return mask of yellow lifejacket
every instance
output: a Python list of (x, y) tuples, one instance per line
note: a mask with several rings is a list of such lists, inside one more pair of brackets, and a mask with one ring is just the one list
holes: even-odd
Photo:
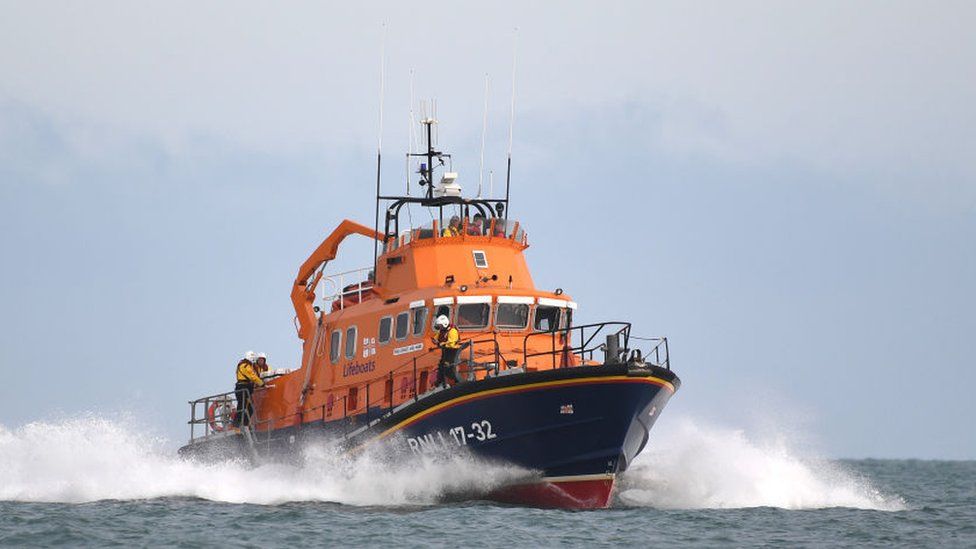
[(264, 384), (263, 380), (255, 373), (254, 366), (249, 361), (242, 359), (238, 364), (236, 370), (236, 378), (237, 382), (250, 382), (258, 386), (263, 386)]
[(446, 330), (443, 330), (438, 333), (438, 346), (443, 349), (456, 349), (460, 347), (459, 340), (459, 331), (454, 325), (450, 325)]

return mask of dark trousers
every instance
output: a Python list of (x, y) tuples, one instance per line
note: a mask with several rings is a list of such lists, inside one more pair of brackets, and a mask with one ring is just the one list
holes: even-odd
[(444, 348), (438, 365), (436, 385), (442, 385), (446, 384), (446, 379), (449, 378), (456, 384), (460, 382), (455, 371), (455, 365), (460, 349), (452, 349)]
[(235, 397), (237, 402), (236, 415), (234, 421), (234, 425), (238, 427), (244, 426), (248, 426), (253, 415), (253, 406), (252, 402), (253, 384), (249, 382), (239, 382), (235, 384)]

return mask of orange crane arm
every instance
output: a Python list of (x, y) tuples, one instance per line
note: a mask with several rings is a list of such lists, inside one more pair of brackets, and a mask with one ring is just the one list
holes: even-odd
[(291, 293), (291, 297), (296, 313), (299, 325), (299, 337), (306, 341), (314, 332), (316, 319), (313, 306), (315, 295), (315, 286), (321, 276), (321, 272), (316, 275), (313, 283), (309, 285), (309, 279), (320, 266), (336, 257), (339, 245), (347, 236), (358, 234), (382, 241), (381, 235), (373, 229), (347, 219), (342, 222), (315, 250), (302, 265), (300, 268)]

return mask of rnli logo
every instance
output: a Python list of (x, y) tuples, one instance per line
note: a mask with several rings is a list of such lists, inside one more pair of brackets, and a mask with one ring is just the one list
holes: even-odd
[(560, 414), (568, 415), (573, 414), (574, 414), (574, 409), (573, 404), (565, 404), (560, 407)]

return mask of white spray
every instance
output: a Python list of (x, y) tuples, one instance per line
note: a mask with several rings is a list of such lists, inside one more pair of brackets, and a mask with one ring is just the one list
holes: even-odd
[(466, 457), (447, 459), (435, 456), (394, 466), (377, 456), (367, 454), (351, 460), (324, 446), (308, 448), (304, 467), (270, 464), (254, 468), (242, 463), (203, 464), (179, 459), (164, 440), (145, 435), (135, 426), (96, 417), (87, 417), (54, 423), (38, 422), (13, 430), (0, 426), (0, 500), (78, 503), (109, 499), (129, 500), (168, 497), (193, 497), (233, 503), (276, 504), (297, 501), (319, 501), (358, 505), (417, 505), (432, 504), (457, 494), (478, 495), (531, 474), (516, 468), (488, 464)]
[(672, 427), (652, 432), (652, 443), (621, 478), (618, 504), (671, 509), (738, 508), (767, 506), (789, 509), (807, 509), (839, 507), (893, 511), (906, 509), (902, 498), (880, 494), (867, 479), (861, 478), (835, 461), (800, 459), (781, 437), (769, 442), (751, 442), (742, 431), (704, 426), (690, 419), (676, 419), (669, 422)]

